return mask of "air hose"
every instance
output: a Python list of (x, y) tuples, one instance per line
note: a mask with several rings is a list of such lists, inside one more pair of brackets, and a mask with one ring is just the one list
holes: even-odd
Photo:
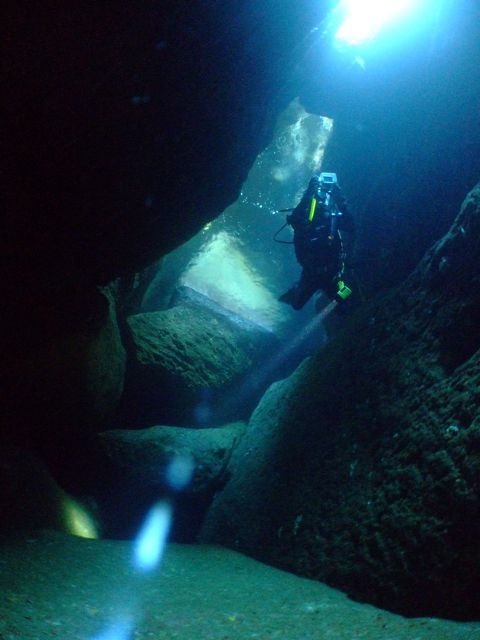
[[(273, 240), (278, 243), (285, 244), (294, 244), (293, 241), (278, 240), (277, 237), (283, 230), (287, 225), (288, 227), (288, 222), (286, 222), (275, 234), (273, 237)], [(279, 210), (280, 213), (291, 212), (295, 209), (293, 208), (289, 208), (287, 209), (283, 209)]]
[(284, 228), (288, 226), (288, 223), (285, 223), (275, 234), (273, 237), (273, 240), (278, 243), (285, 244), (294, 244), (293, 241), (289, 241), (281, 240), (277, 239), (277, 237), (281, 232)]

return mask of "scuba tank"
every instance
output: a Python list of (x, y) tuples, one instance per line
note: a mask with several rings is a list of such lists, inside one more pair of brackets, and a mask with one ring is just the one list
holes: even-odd
[[(338, 209), (335, 203), (331, 203), (329, 211), (330, 221), (330, 228), (328, 238), (330, 244), (333, 243), (338, 230), (337, 229), (338, 219), (342, 214)], [(331, 194), (328, 194), (328, 200), (331, 201)]]
[(308, 221), (313, 222), (318, 206), (319, 201), (323, 210), (323, 211), (329, 218), (329, 229), (327, 238), (330, 245), (334, 242), (338, 229), (338, 219), (342, 214), (339, 210), (332, 196), (331, 190), (322, 188), (322, 183), (320, 183), (317, 193), (312, 196), (308, 213)]

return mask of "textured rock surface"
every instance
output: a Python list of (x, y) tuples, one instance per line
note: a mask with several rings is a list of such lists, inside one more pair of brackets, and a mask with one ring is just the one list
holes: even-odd
[(99, 434), (95, 452), (90, 459), (91, 475), (95, 480), (93, 491), (97, 499), (106, 535), (120, 536), (133, 535), (138, 527), (145, 512), (160, 496), (174, 493), (181, 488), (171, 485), (171, 464), (186, 465), (187, 476), (190, 465), (193, 473), (191, 480), (176, 498), (176, 515), (173, 535), (176, 539), (193, 540), (213, 495), (228, 479), (227, 468), (233, 451), (245, 430), (245, 423), (238, 422), (215, 428), (200, 429), (157, 426), (141, 430), (113, 430)]
[[(23, 411), (9, 401), (1, 402), (15, 423), (43, 431), (53, 422), (36, 410), (36, 377), (55, 388), (59, 360), (64, 364), (65, 381), (74, 378), (74, 388), (91, 387), (90, 380), (78, 376), (77, 352), (85, 348), (85, 342), (75, 329), (89, 324), (89, 301), (97, 287), (124, 275), (126, 309), (137, 302), (129, 282), (133, 275), (193, 235), (235, 200), (258, 153), (267, 145), (278, 113), (295, 95), (288, 79), (308, 47), (306, 36), (324, 17), (326, 8), (309, 0), (288, 0), (278, 12), (278, 0), (219, 3), (213, 0), (193, 4), (184, 0), (156, 0), (146, 3), (99, 3), (76, 8), (59, 3), (33, 6), (25, 2), (7, 3), (2, 18), (4, 89), (1, 123), (3, 147), (8, 150), (1, 158), (2, 228), (0, 239), (2, 262), (1, 294), (3, 317), (1, 376), (10, 379), (15, 365), (16, 384), (1, 385), (18, 398)], [(55, 401), (44, 395), (54, 415), (59, 413), (57, 403), (70, 405), (60, 383)], [(41, 352), (46, 365), (31, 373), (29, 362), (33, 351)], [(79, 401), (78, 413), (86, 412), (91, 399), (86, 393)], [(65, 344), (60, 354), (45, 347), (47, 341)]]
[(258, 407), (232, 462), (233, 478), (216, 498), (204, 530), (203, 539), (229, 544), (262, 560), (336, 585), (358, 598), (408, 613), (466, 617), (480, 615), (476, 587), (480, 566), (479, 443), (480, 336), (479, 327), (480, 188), (470, 193), (449, 233), (429, 251), (404, 286), (365, 308), (336, 340), (305, 363), (288, 380), (273, 385)]
[(245, 424), (240, 422), (217, 428), (200, 429), (165, 426), (156, 426), (141, 430), (115, 430), (99, 433), (100, 448), (104, 457), (102, 468), (111, 470), (112, 478), (126, 487), (133, 484), (146, 490), (165, 485), (165, 475), (168, 465), (176, 458), (186, 458), (192, 461), (193, 476), (188, 485), (188, 491), (192, 493), (200, 493), (213, 490), (224, 482), (228, 463), (234, 448), (238, 443), (245, 429)]
[[(182, 298), (176, 306), (163, 311), (138, 314), (128, 318), (132, 348), (131, 364), (129, 368), (125, 397), (126, 425), (146, 426), (155, 423), (212, 425), (225, 417), (240, 415), (250, 405), (251, 397), (243, 398), (245, 407), (239, 406), (232, 395), (229, 409), (228, 393), (246, 377), (253, 376), (254, 369), (265, 355), (268, 349), (276, 345), (276, 340), (269, 332), (226, 311), (203, 296), (191, 292)], [(253, 395), (258, 398), (259, 390), (252, 387)]]
[(2, 633), (5, 637), (26, 640), (56, 636), (69, 639), (134, 637), (164, 640), (239, 640), (258, 637), (264, 640), (351, 640), (355, 639), (384, 640), (480, 640), (480, 624), (428, 619), (409, 620), (371, 607), (352, 602), (342, 594), (323, 585), (282, 572), (228, 550), (209, 546), (169, 545), (160, 567), (149, 575), (141, 574), (132, 562), (132, 546), (129, 542), (80, 540), (51, 532), (43, 532), (14, 539), (0, 538), (0, 588), (3, 595), (0, 605)]
[(2, 426), (1, 434), (20, 443), (32, 442), (44, 449), (54, 446), (57, 441), (84, 432), (93, 432), (109, 424), (115, 415), (123, 391), (126, 356), (119, 332), (114, 301), (107, 290), (95, 290), (87, 297), (81, 297), (75, 307), (64, 306), (57, 309), (46, 303), (41, 314), (32, 316), (32, 331), (23, 341), (13, 343), (2, 364), (5, 369), (2, 387), (2, 404), (8, 418)]

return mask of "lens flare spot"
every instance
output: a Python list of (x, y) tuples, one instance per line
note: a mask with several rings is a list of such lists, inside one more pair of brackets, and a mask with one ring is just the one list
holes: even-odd
[(162, 501), (153, 506), (148, 513), (143, 525), (140, 530), (134, 544), (134, 566), (138, 569), (145, 572), (153, 570), (159, 563), (164, 553), (172, 519), (172, 510), (171, 506), (168, 502)]
[(90, 639), (92, 640), (130, 640), (133, 636), (133, 628), (134, 626), (132, 621), (128, 619), (124, 620), (121, 620), (114, 622), (108, 627), (95, 636)]
[(176, 456), (169, 464), (166, 471), (166, 481), (169, 487), (175, 491), (180, 491), (186, 488), (192, 478), (194, 470), (194, 461), (192, 457), (187, 455), (182, 456)]
[(90, 539), (96, 539), (99, 537), (96, 525), (94, 521), (85, 508), (68, 496), (64, 496), (62, 500), (62, 513), (65, 530), (72, 535)]

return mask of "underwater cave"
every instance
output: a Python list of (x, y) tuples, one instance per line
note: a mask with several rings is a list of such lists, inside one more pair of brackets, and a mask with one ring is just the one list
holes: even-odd
[(0, 639), (60, 637), (83, 640), (285, 638), (480, 640), (480, 329), (478, 325), (480, 302), (480, 8), (474, 0), (276, 0), (233, 2), (154, 0), (148, 3), (31, 6), (19, 1), (4, 12), (2, 153), (3, 253), (2, 446), (0, 456)]

